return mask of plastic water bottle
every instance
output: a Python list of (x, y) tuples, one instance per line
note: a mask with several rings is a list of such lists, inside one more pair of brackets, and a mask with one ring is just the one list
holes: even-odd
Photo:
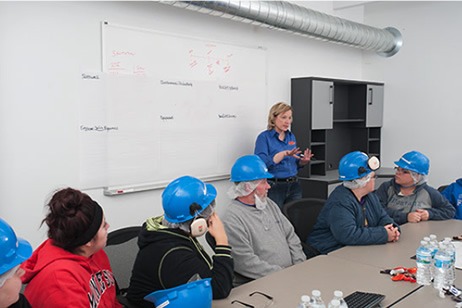
[(318, 290), (314, 290), (313, 289), (310, 303), (310, 307), (313, 308), (326, 308), (325, 304), (321, 297), (321, 292)]
[(338, 300), (340, 304), (340, 306), (339, 307), (343, 308), (347, 308), (348, 306), (346, 302), (343, 297), (343, 292), (341, 291), (337, 290), (335, 291), (334, 292), (334, 296), (332, 300)]
[(428, 246), (428, 242), (421, 240), (420, 245), (416, 251), (416, 261), (417, 267), (416, 280), (418, 284), (423, 285), (431, 285), (432, 273), (431, 274), (432, 261), (431, 252)]
[(451, 239), (452, 238), (446, 237), (443, 242), (444, 242), (446, 246), (446, 250), (451, 260), (447, 275), (447, 283), (449, 286), (453, 285), (456, 277), (455, 272), (456, 249)]
[(339, 308), (341, 307), (340, 302), (340, 301), (336, 299), (332, 299), (328, 306), (328, 308)]
[(431, 252), (432, 257), (431, 276), (433, 279), (434, 275), (434, 258), (438, 249), (438, 247), (439, 243), (438, 243), (436, 235), (432, 234), (431, 233), (428, 237), (424, 237), (424, 240), (428, 242), (428, 246)]
[(448, 275), (448, 271), (451, 263), (451, 258), (447, 252), (445, 244), (443, 242), (439, 244), (438, 251), (435, 256), (434, 261), (434, 276), (433, 287), (436, 289), (441, 290), (448, 285), (447, 279)]
[(302, 295), (301, 298), (299, 305), (296, 307), (301, 308), (311, 308), (310, 303), (310, 297), (307, 295)]
[(433, 234), (430, 234), (429, 237), (429, 244), (431, 248), (432, 252), (432, 257), (433, 259), (436, 254), (436, 253), (438, 250), (438, 243), (437, 236)]

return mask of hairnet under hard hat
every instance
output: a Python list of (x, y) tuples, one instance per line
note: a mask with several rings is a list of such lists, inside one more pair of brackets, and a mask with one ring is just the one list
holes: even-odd
[(235, 199), (239, 197), (242, 197), (250, 195), (262, 181), (261, 179), (258, 180), (250, 181), (234, 183), (228, 190), (227, 194), (231, 199)]
[(16, 265), (16, 266), (4, 273), (0, 275), (0, 288), (2, 287), (7, 280), (14, 276), (14, 275), (20, 266), (21, 265)]
[(188, 233), (190, 233), (190, 228), (191, 224), (195, 217), (201, 217), (206, 219), (207, 220), (214, 212), (215, 202), (212, 202), (209, 206), (204, 209), (199, 215), (197, 215), (193, 218), (185, 222), (177, 223), (170, 222), (164, 217), (163, 216), (162, 225), (168, 228), (174, 229), (178, 228)]
[(343, 184), (346, 188), (352, 189), (356, 189), (361, 188), (367, 185), (368, 183), (372, 178), (372, 173), (369, 173), (364, 177), (357, 179), (356, 179), (349, 181), (344, 181)]

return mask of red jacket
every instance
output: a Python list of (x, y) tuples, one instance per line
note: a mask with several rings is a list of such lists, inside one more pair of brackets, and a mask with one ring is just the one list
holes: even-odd
[(97, 307), (104, 308), (122, 307), (116, 299), (116, 287), (109, 260), (105, 252), (101, 250), (96, 253), (89, 258), (71, 253), (63, 249), (53, 245), (51, 240), (49, 239), (44, 242), (35, 250), (30, 258), (21, 265), (26, 272), (22, 279), (23, 283), (27, 283), (24, 294), (30, 303), (34, 308), (48, 307), (77, 307), (81, 308), (88, 307), (93, 308)]

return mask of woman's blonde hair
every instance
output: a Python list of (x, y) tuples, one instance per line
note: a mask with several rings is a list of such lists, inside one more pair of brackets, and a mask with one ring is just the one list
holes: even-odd
[(267, 129), (270, 130), (274, 128), (275, 126), (275, 118), (280, 114), (284, 113), (288, 111), (292, 111), (292, 107), (289, 105), (283, 102), (279, 102), (274, 105), (271, 108), (269, 112), (268, 119)]

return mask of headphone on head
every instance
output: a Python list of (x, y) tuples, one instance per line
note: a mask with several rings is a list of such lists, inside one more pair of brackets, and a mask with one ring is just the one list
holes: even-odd
[(190, 230), (191, 236), (195, 237), (199, 237), (203, 235), (208, 231), (208, 227), (207, 222), (205, 218), (199, 216), (199, 212), (202, 208), (199, 204), (195, 203), (192, 203), (190, 207), (190, 213), (195, 216), (190, 226)]

